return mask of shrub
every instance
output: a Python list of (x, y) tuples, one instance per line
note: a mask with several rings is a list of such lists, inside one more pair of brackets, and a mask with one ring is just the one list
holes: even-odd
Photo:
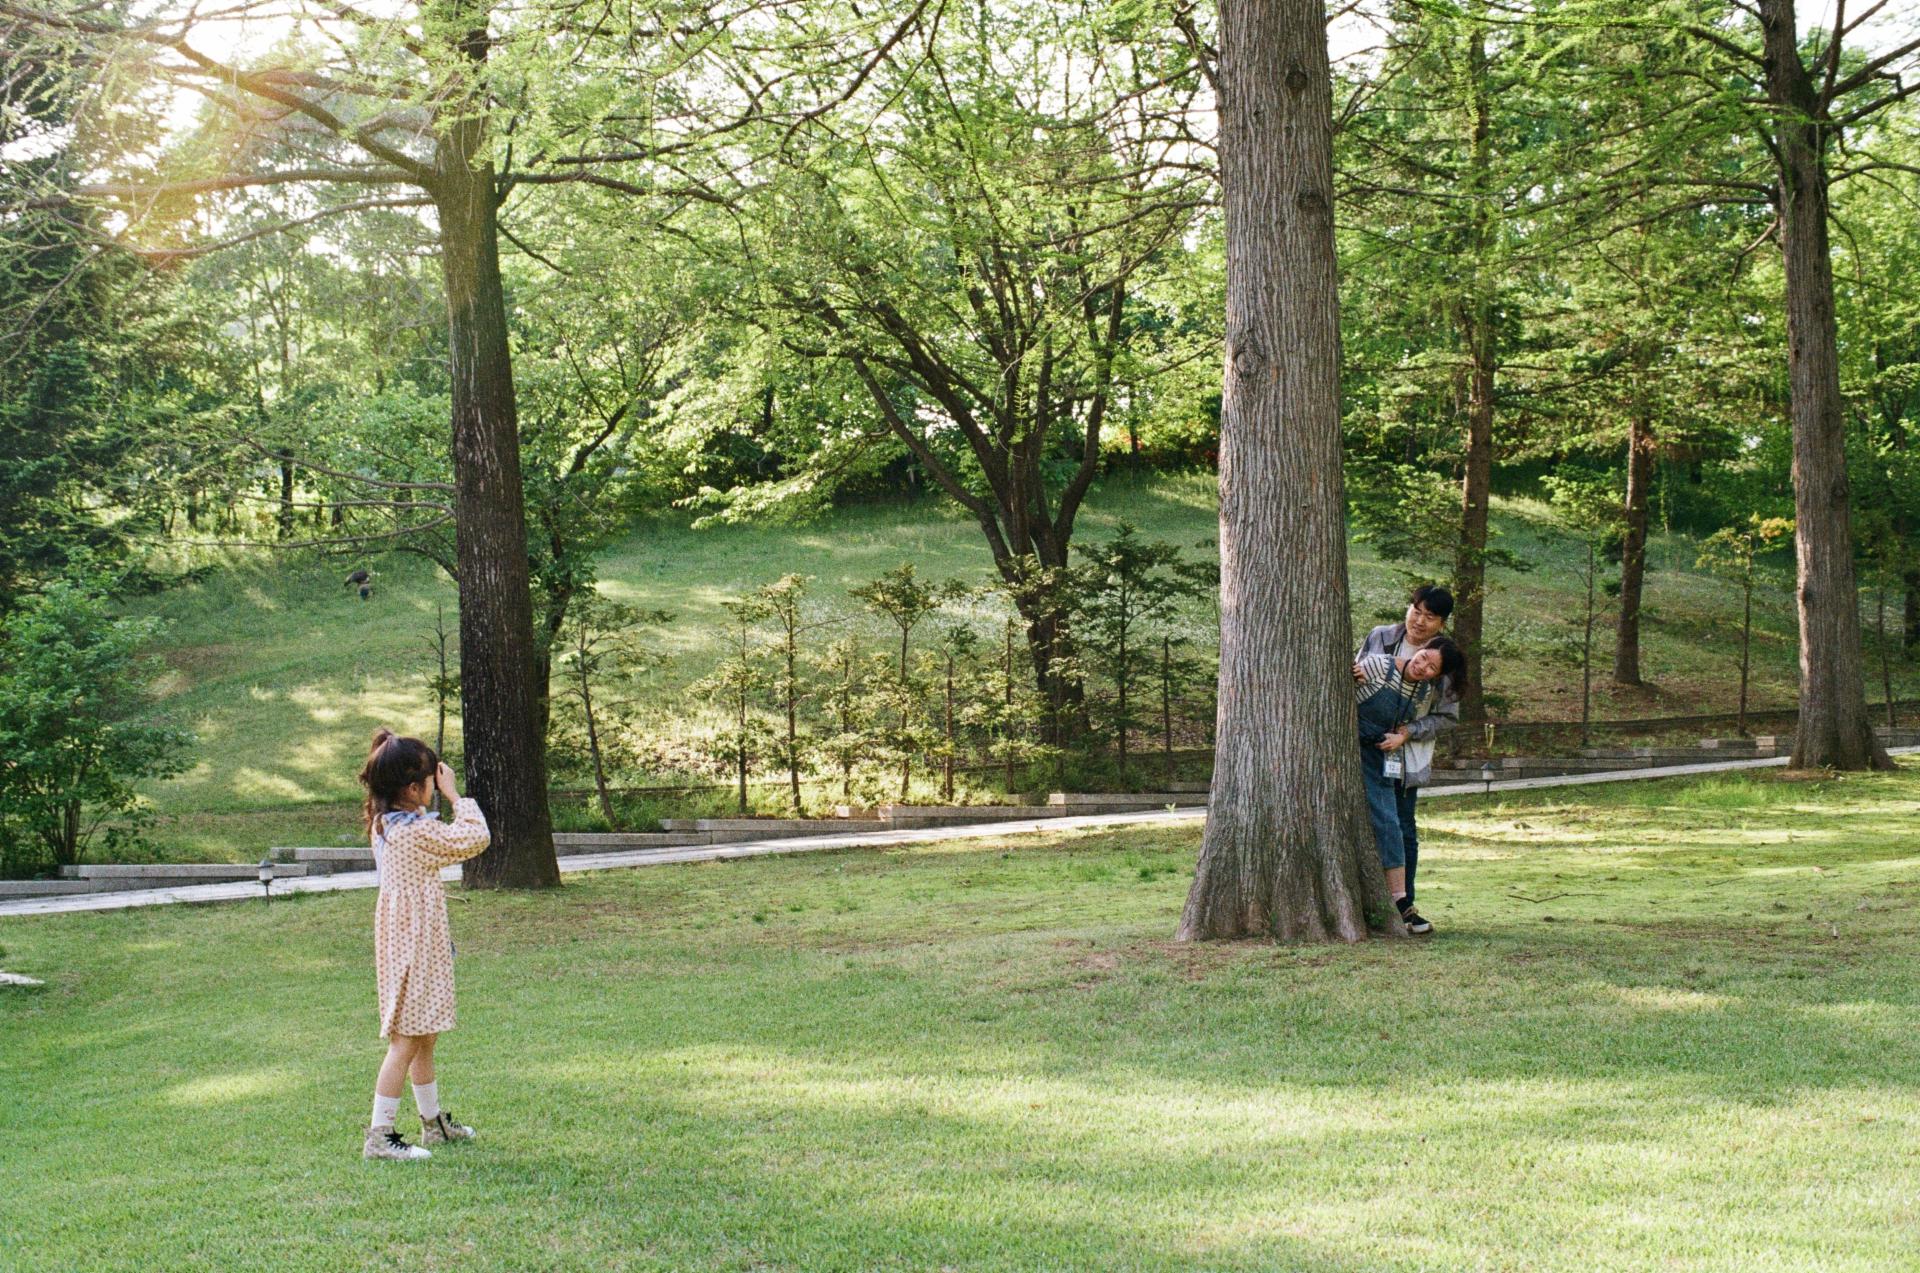
[(147, 662), (139, 651), (158, 634), (158, 622), (114, 616), (106, 577), (82, 564), (48, 583), (0, 620), (0, 867), (9, 873), (77, 863), (104, 823), (109, 844), (137, 838), (148, 814), (134, 787), (139, 780), (180, 773), (188, 734), (152, 718), (146, 687)]

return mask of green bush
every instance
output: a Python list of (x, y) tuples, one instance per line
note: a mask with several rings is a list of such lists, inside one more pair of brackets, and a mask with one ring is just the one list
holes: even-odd
[(108, 578), (83, 563), (49, 582), (0, 619), (0, 873), (13, 874), (77, 863), (98, 833), (112, 846), (139, 835), (148, 814), (133, 785), (141, 779), (174, 775), (185, 768), (181, 753), (190, 740), (185, 732), (151, 719), (142, 649), (159, 634), (159, 622), (113, 615)]

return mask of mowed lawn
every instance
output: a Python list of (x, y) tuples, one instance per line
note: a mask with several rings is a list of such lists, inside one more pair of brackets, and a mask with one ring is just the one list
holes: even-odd
[(543, 896), (457, 896), (461, 1023), (441, 1049), (443, 1095), (482, 1135), (421, 1165), (362, 1163), (357, 1154), (376, 1059), (368, 894), (0, 922), (0, 966), (47, 978), (45, 991), (0, 993), (0, 1269), (1115, 1269), (1912, 1270), (1920, 1247), (1920, 767), (1892, 775), (1811, 781), (1747, 775), (1433, 802), (1421, 899), (1440, 930), (1433, 940), (1312, 949), (1171, 944), (1199, 839), (1193, 826), (602, 873)]

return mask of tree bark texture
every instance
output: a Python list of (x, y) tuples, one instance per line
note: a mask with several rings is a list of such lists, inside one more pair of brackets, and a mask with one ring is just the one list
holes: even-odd
[[(1466, 251), (1469, 290), (1460, 300), (1460, 323), (1469, 360), (1465, 458), (1462, 479), (1462, 523), (1454, 575), (1456, 605), (1452, 620), (1454, 638), (1466, 650), (1479, 657), (1483, 648), (1495, 388), (1499, 361), (1499, 335), (1489, 256), (1493, 239), (1491, 106), (1484, 28), (1475, 22), (1467, 52), (1473, 106), (1470, 195), (1477, 198)], [(1472, 657), (1459, 691), (1462, 720), (1484, 721), (1484, 658)]]
[[(435, 205), (440, 220), (444, 279), (449, 318), (453, 458), (455, 470), (464, 753), (471, 792), (486, 814), (493, 837), (488, 850), (464, 864), (463, 879), (467, 887), (551, 887), (560, 883), (552, 836), (541, 707), (546, 687), (536, 683), (534, 633), (515, 395), (497, 247), (495, 182), (480, 111), (471, 111), (447, 125), (438, 141)], [(485, 57), (485, 23), (465, 39), (475, 61)]]
[(1644, 409), (1636, 408), (1629, 426), (1626, 491), (1619, 616), (1612, 680), (1619, 685), (1637, 686), (1643, 683), (1640, 668), (1640, 623), (1648, 534), (1648, 493), (1653, 475), (1653, 441), (1651, 423)]
[(1462, 486), (1462, 527), (1454, 574), (1456, 605), (1452, 619), (1453, 637), (1462, 648), (1476, 654), (1460, 687), (1462, 720), (1484, 721), (1484, 661), (1481, 656), (1485, 626), (1486, 575), (1492, 456), (1493, 394), (1496, 372), (1495, 351), (1475, 343), (1469, 381), (1466, 448)]
[(283, 447), (279, 454), (279, 492), (278, 535), (281, 540), (292, 538), (295, 516), (294, 490), (295, 468), (291, 452)]
[(1768, 99), (1773, 112), (1781, 243), (1784, 258), (1796, 524), (1797, 602), (1800, 631), (1800, 709), (1792, 760), (1796, 768), (1866, 769), (1890, 764), (1874, 738), (1865, 701), (1862, 638), (1854, 564), (1828, 220), (1829, 196), (1825, 154), (1827, 126), (1821, 118), (1817, 88), (1798, 51), (1793, 0), (1760, 0)]
[(1206, 829), (1196, 875), (1177, 931), (1180, 940), (1270, 937), (1289, 942), (1360, 940), (1369, 934), (1369, 915), (1398, 932), (1364, 812), (1352, 678), (1338, 380), (1340, 351), (1331, 195), (1331, 94), (1322, 6), (1315, 0), (1224, 0), (1221, 11), (1220, 140), (1227, 247), (1226, 346), (1220, 455), (1221, 645), (1216, 761)]

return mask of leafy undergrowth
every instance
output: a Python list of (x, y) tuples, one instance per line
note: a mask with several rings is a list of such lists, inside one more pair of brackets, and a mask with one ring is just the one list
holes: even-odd
[(362, 1163), (356, 1155), (377, 1056), (365, 894), (0, 922), (0, 965), (47, 979), (44, 992), (0, 994), (0, 1268), (469, 1269), (1904, 1269), (1920, 1239), (1920, 996), (1911, 973), (1920, 950), (1920, 768), (1892, 775), (1803, 782), (1745, 776), (1442, 801), (1429, 810), (1420, 900), (1440, 929), (1432, 940), (1304, 949), (1171, 943), (1199, 839), (1191, 825), (572, 876), (555, 894), (455, 898), (462, 1022), (441, 1047), (442, 1093), (482, 1137), (419, 1166)]

